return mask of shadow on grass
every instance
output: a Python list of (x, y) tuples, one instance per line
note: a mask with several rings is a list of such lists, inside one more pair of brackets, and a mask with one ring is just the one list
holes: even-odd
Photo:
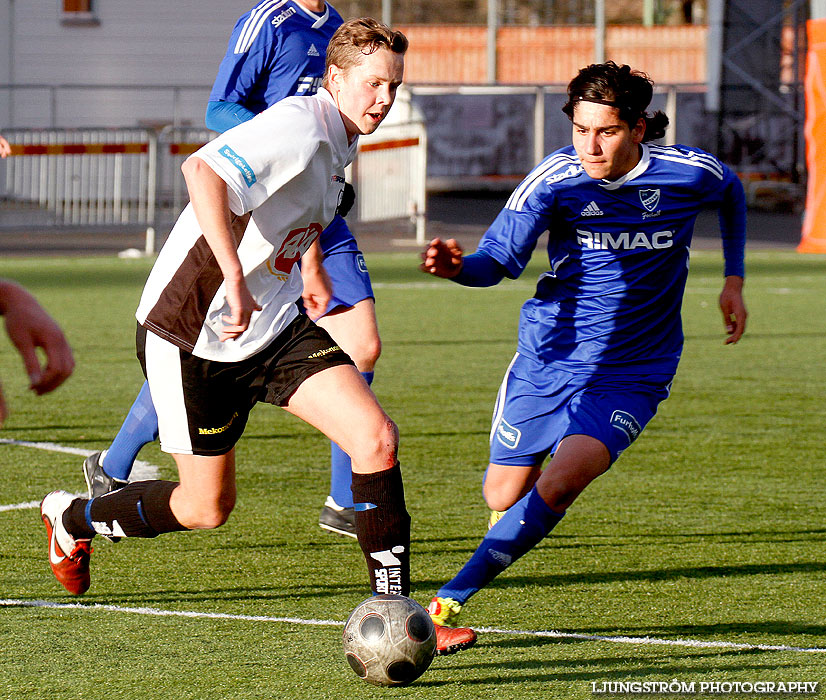
[(510, 587), (522, 587), (526, 585), (538, 585), (557, 586), (641, 581), (652, 582), (686, 579), (700, 580), (707, 579), (767, 575), (797, 574), (804, 573), (826, 573), (826, 562), (812, 562), (798, 563), (777, 563), (665, 568), (639, 571), (622, 571), (588, 572), (573, 574), (553, 574), (546, 576), (528, 576), (508, 577), (500, 582), (496, 580), (491, 586)]
[[(690, 659), (683, 663), (673, 662), (625, 668), (622, 659), (615, 656), (550, 660), (545, 656), (531, 660), (498, 661), (492, 662), (467, 663), (472, 657), (473, 651), (463, 652), (459, 663), (442, 662), (449, 671), (470, 671), (474, 677), (462, 679), (462, 685), (514, 685), (526, 683), (582, 682), (583, 684), (613, 680), (631, 681), (636, 679), (667, 678), (687, 678), (711, 672), (741, 673), (751, 671), (775, 671), (786, 668), (797, 668), (792, 662), (770, 662), (760, 663), (758, 658), (774, 652), (758, 650), (722, 650), (713, 652), (691, 653)], [(524, 640), (524, 645), (535, 648), (564, 644), (583, 644), (575, 640), (532, 640)], [(507, 642), (480, 642), (475, 649), (480, 650), (486, 647), (513, 647), (518, 645)], [(416, 685), (436, 687), (447, 684), (439, 680), (427, 677)], [(436, 658), (431, 673), (439, 671), (440, 658)], [(634, 660), (626, 660), (627, 665), (633, 664)]]
[[(136, 606), (153, 608), (173, 604), (172, 609), (180, 609), (181, 603), (221, 603), (241, 601), (254, 607), (257, 612), (251, 613), (239, 612), (237, 608), (227, 612), (231, 614), (253, 614), (257, 616), (281, 617), (285, 615), (283, 606), (268, 608), (266, 604), (276, 602), (315, 599), (327, 600), (331, 596), (346, 595), (360, 600), (366, 597), (369, 592), (366, 581), (358, 584), (315, 584), (303, 586), (248, 586), (208, 588), (198, 590), (190, 588), (143, 590), (132, 593), (121, 592), (109, 594), (85, 595), (82, 603), (91, 605)], [(208, 613), (222, 613), (220, 609), (211, 604)]]

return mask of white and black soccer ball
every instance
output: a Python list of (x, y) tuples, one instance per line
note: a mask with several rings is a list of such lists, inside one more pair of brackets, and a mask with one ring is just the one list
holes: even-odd
[(345, 624), (343, 635), (343, 648), (347, 661), (355, 673), (366, 682), (380, 686), (400, 686), (409, 684), (421, 676), (431, 664), (436, 650), (435, 628), (426, 610), (412, 599), (398, 595), (379, 595), (367, 599), (355, 608)]

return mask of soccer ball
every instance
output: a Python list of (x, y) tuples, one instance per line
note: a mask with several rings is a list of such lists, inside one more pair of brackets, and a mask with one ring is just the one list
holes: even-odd
[(345, 624), (343, 635), (343, 647), (347, 661), (355, 673), (366, 682), (380, 686), (399, 686), (411, 683), (424, 673), (432, 662), (436, 649), (435, 628), (426, 610), (412, 599), (403, 596), (385, 594), (369, 598), (355, 608)]

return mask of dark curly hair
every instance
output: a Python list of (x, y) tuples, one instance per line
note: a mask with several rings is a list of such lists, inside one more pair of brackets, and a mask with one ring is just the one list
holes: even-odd
[(633, 129), (641, 118), (645, 120), (646, 128), (643, 141), (652, 141), (663, 137), (669, 121), (667, 116), (660, 110), (651, 115), (646, 112), (653, 95), (653, 82), (645, 73), (631, 69), (628, 65), (618, 65), (612, 61), (599, 64), (592, 64), (580, 70), (576, 77), (572, 79), (567, 88), (568, 101), (561, 110), (572, 120), (575, 105), (582, 101), (591, 101), (615, 107), (619, 110), (619, 117)]

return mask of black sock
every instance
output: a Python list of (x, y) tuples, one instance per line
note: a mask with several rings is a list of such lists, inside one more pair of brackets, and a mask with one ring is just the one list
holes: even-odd
[[(171, 493), (179, 483), (157, 480), (134, 482), (123, 488), (92, 500), (76, 499), (64, 515), (64, 524), (71, 535), (76, 538), (89, 538), (95, 533), (117, 536), (151, 538), (165, 532), (187, 530), (177, 520), (169, 507)], [(91, 520), (93, 531), (89, 526)]]
[(90, 499), (80, 498), (76, 498), (70, 505), (63, 514), (62, 520), (64, 527), (71, 536), (75, 539), (91, 539), (97, 533), (88, 525), (85, 515), (85, 511)]
[(409, 556), (410, 552), (410, 517), (406, 510), (401, 472), (398, 462), (390, 469), (370, 474), (352, 474), (352, 487), (355, 507), (355, 521), (358, 540), (366, 559), (373, 592), (378, 594), (389, 593), (409, 596), (410, 588)]

